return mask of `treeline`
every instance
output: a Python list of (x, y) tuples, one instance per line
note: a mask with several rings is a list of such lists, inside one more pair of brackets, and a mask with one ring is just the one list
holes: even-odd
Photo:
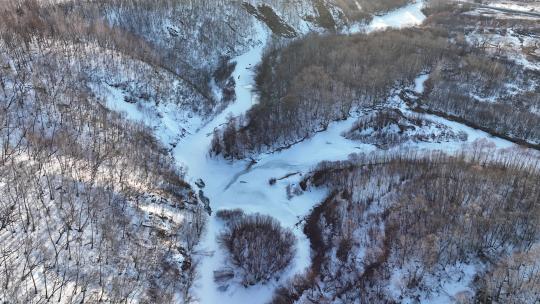
[(444, 125), (430, 120), (416, 114), (404, 113), (398, 109), (378, 109), (373, 112), (359, 118), (350, 130), (341, 135), (349, 139), (360, 141), (364, 143), (372, 144), (382, 149), (387, 149), (408, 142), (437, 142), (466, 141), (468, 136), (464, 131), (456, 132)]
[(270, 49), (259, 67), (256, 80), (260, 101), (245, 116), (231, 120), (222, 132), (216, 132), (212, 151), (215, 155), (221, 154), (226, 158), (242, 158), (249, 154), (271, 151), (288, 146), (326, 128), (333, 121), (349, 117), (352, 111), (374, 106), (385, 102), (393, 87), (412, 83), (419, 73), (432, 67), (449, 48), (444, 33), (433, 31), (412, 29), (400, 31), (392, 30), (366, 35), (362, 34), (350, 36), (340, 35), (322, 36), (312, 35), (292, 43), (283, 49)]
[[(454, 60), (445, 62), (437, 66), (426, 84), (429, 92), (421, 102), (422, 108), (454, 116), (484, 128), (491, 130), (495, 133), (531, 143), (540, 143), (540, 115), (534, 112), (540, 107), (540, 93), (534, 91), (509, 92), (509, 86), (515, 85), (520, 88), (529, 88), (537, 85), (533, 83), (537, 77), (532, 75), (528, 76), (517, 70), (513, 63), (499, 61), (477, 56), (467, 56)], [(531, 82), (523, 84), (519, 82), (525, 77), (529, 78)]]
[[(190, 298), (190, 289), (195, 276), (195, 262), (190, 255), (200, 236), (206, 220), (204, 208), (191, 188), (183, 179), (183, 174), (165, 148), (152, 136), (152, 131), (142, 125), (126, 121), (124, 117), (107, 109), (90, 89), (91, 79), (116, 70), (149, 71), (148, 65), (131, 62), (126, 57), (90, 45), (62, 39), (54, 34), (43, 36), (38, 32), (55, 29), (32, 30), (32, 24), (16, 25), (33, 20), (6, 15), (0, 28), (0, 258), (0, 298), (14, 303), (59, 302), (171, 302), (180, 296), (187, 302)], [(36, 11), (19, 6), (21, 17)], [(102, 79), (118, 81), (124, 76), (109, 76)], [(43, 16), (36, 16), (35, 22), (41, 22)], [(90, 58), (84, 58), (89, 54), (100, 54)]]
[[(381, 0), (377, 1), (371, 0), (332, 0), (328, 1), (318, 0), (311, 0), (317, 15), (314, 21), (321, 26), (328, 29), (335, 29), (344, 25), (349, 25), (355, 22), (361, 22), (366, 23), (370, 21), (374, 15), (382, 14), (404, 6), (413, 2), (412, 0)], [(339, 8), (339, 13), (335, 14), (336, 8)]]
[[(518, 39), (540, 33), (540, 26), (530, 20), (485, 18), (461, 13), (457, 10), (431, 16), (425, 24), (434, 27), (445, 28), (456, 43), (464, 46), (465, 52), (439, 62), (431, 74), (426, 86), (427, 92), (421, 106), (425, 109), (450, 115), (498, 134), (514, 139), (536, 144), (540, 143), (540, 116), (537, 110), (540, 106), (540, 95), (538, 88), (539, 72), (530, 70), (516, 61), (522, 56), (527, 56), (525, 45), (513, 45), (509, 51), (498, 35), (505, 36), (509, 39)], [(471, 35), (465, 38), (464, 33)]]
[(482, 33), (504, 33), (509, 27), (524, 34), (533, 35), (540, 29), (528, 20), (502, 20), (464, 14), (466, 7), (449, 6), (433, 1), (428, 7), (436, 10), (419, 29), (393, 30), (365, 35), (344, 36), (340, 35), (309, 36), (284, 46), (276, 45), (269, 49), (258, 69), (257, 79), (257, 90), (261, 101), (242, 117), (231, 118), (224, 129), (215, 132), (211, 153), (230, 159), (244, 158), (255, 154), (276, 151), (287, 148), (325, 129), (333, 121), (347, 118), (352, 112), (385, 103), (394, 89), (408, 86), (420, 72), (430, 72), (430, 77), (426, 84), (426, 91), (419, 104), (422, 109), (463, 122), (491, 133), (518, 142), (537, 144), (540, 139), (538, 73), (515, 63), (510, 54), (505, 55), (500, 44), (492, 45), (491, 40), (464, 36), (479, 26)]
[[(191, 102), (193, 107), (205, 109), (202, 114), (208, 114), (215, 110), (220, 102), (213, 94), (211, 86), (212, 77), (224, 57), (230, 58), (245, 49), (250, 44), (243, 39), (251, 30), (251, 18), (238, 3), (227, 1), (218, 2), (192, 1), (189, 6), (177, 1), (162, 0), (158, 1), (137, 0), (129, 1), (69, 1), (58, 3), (31, 0), (19, 1), (6, 0), (2, 8), (3, 17), (0, 26), (5, 29), (4, 35), (7, 42), (13, 34), (24, 38), (24, 46), (28, 47), (33, 42), (47, 46), (48, 42), (61, 42), (68, 45), (77, 44), (96, 44), (101, 48), (116, 51), (128, 58), (136, 59), (171, 73), (186, 86), (187, 94), (195, 94), (197, 98)], [(228, 20), (213, 17), (220, 14), (216, 12), (228, 11), (237, 16)], [(226, 84), (220, 84), (224, 90)], [(184, 22), (185, 18), (191, 21)]]
[[(444, 283), (458, 280), (451, 274), (464, 265), (474, 265), (477, 272), (464, 286), (465, 290), (456, 290), (457, 294), (449, 294), (452, 300), (462, 303), (535, 303), (540, 298), (537, 245), (540, 238), (540, 209), (539, 164), (537, 156), (524, 154), (516, 151), (499, 152), (479, 142), (467, 151), (451, 156), (440, 153), (423, 154), (417, 151), (403, 152), (376, 156), (358, 155), (346, 162), (321, 164), (304, 182), (304, 186), (329, 187), (331, 194), (308, 218), (304, 229), (312, 244), (313, 264), (306, 274), (295, 278), (277, 290), (273, 303), (335, 302), (344, 303), (359, 301), (369, 303), (390, 303), (405, 299), (429, 301), (430, 297), (439, 294)], [(473, 293), (461, 292), (471, 288)]]

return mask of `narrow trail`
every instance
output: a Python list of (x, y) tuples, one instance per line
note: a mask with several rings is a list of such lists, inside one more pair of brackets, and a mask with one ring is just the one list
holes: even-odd
[(224, 191), (226, 191), (236, 182), (237, 182), (240, 177), (250, 172), (250, 171), (256, 163), (257, 162), (251, 161), (244, 170), (239, 172), (235, 174), (232, 178), (227, 184), (224, 189)]

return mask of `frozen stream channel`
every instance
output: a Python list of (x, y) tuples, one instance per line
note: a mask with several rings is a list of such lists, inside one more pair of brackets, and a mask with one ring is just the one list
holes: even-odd
[[(214, 129), (224, 124), (230, 114), (237, 116), (248, 111), (256, 100), (252, 92), (255, 66), (260, 62), (269, 34), (268, 30), (259, 22), (255, 21), (257, 34), (255, 40), (259, 42), (249, 51), (235, 59), (237, 64), (233, 76), (236, 81), (236, 90), (237, 100), (199, 130), (181, 139), (173, 152), (178, 163), (188, 169), (187, 180), (193, 185), (199, 178), (205, 182), (204, 194), (209, 198), (212, 210), (226, 209), (241, 208), (246, 213), (258, 213), (270, 215), (279, 220), (283, 226), (292, 228), (298, 239), (297, 254), (292, 265), (282, 277), (280, 281), (246, 288), (234, 283), (225, 291), (219, 291), (213, 280), (213, 271), (223, 267), (225, 258), (216, 241), (216, 237), (223, 228), (222, 223), (213, 216), (210, 217), (205, 234), (198, 248), (198, 256), (200, 263), (198, 267), (199, 278), (195, 281), (194, 295), (201, 304), (217, 304), (265, 303), (270, 300), (274, 289), (278, 284), (307, 268), (310, 263), (310, 251), (309, 242), (302, 232), (302, 228), (296, 225), (317, 204), (323, 200), (326, 193), (322, 191), (309, 192), (288, 200), (286, 192), (287, 185), (296, 183), (319, 162), (326, 160), (344, 160), (352, 153), (377, 151), (374, 146), (351, 141), (342, 137), (341, 133), (350, 129), (356, 118), (334, 123), (325, 131), (317, 134), (311, 138), (279, 153), (261, 155), (256, 164), (247, 171), (248, 161), (240, 161), (231, 163), (221, 159), (209, 158), (208, 153)], [(426, 18), (421, 11), (423, 3), (419, 1), (373, 19), (372, 24), (362, 27), (352, 27), (351, 32), (383, 30), (388, 27), (401, 27), (419, 25)], [(157, 137), (164, 141), (181, 133), (173, 118), (165, 114), (156, 129)], [(456, 123), (436, 118), (440, 122), (467, 133), (470, 141), (480, 138), (490, 138), (488, 134)], [(113, 95), (108, 102), (109, 107), (128, 112), (128, 118), (139, 120), (141, 115), (125, 107), (121, 97)], [(416, 144), (416, 148), (454, 150), (460, 147), (461, 143), (427, 144)], [(423, 82), (428, 78), (420, 75), (415, 86), (417, 91), (423, 91)], [(280, 180), (271, 187), (268, 182), (272, 178), (279, 178), (299, 172), (291, 177)], [(508, 147), (513, 145), (505, 140), (495, 140), (497, 147)]]
[[(268, 184), (269, 178), (279, 178), (294, 172), (306, 173), (320, 161), (346, 159), (349, 154), (362, 151), (366, 152), (376, 150), (373, 146), (360, 144), (341, 137), (342, 132), (348, 130), (354, 121), (353, 119), (332, 124), (327, 131), (318, 134), (312, 138), (282, 152), (263, 156), (251, 169), (244, 173), (248, 163), (244, 162), (229, 163), (223, 160), (209, 158), (208, 153), (213, 129), (225, 123), (229, 114), (238, 115), (250, 109), (256, 99), (252, 93), (254, 73), (253, 68), (260, 62), (265, 44), (270, 33), (257, 21), (258, 45), (245, 54), (238, 57), (234, 77), (237, 81), (236, 88), (237, 100), (203, 128), (182, 140), (174, 152), (176, 159), (188, 169), (188, 177), (191, 183), (200, 178), (206, 183), (205, 194), (210, 200), (213, 211), (221, 209), (241, 208), (246, 213), (258, 213), (271, 215), (276, 218), (285, 226), (293, 229), (298, 239), (297, 254), (292, 266), (282, 278), (282, 281), (307, 268), (310, 263), (310, 255), (309, 242), (300, 228), (295, 226), (310, 210), (324, 198), (325, 192), (312, 192), (287, 200), (285, 188), (290, 183), (294, 183), (302, 177), (298, 175), (277, 182), (273, 187)], [(278, 282), (244, 288), (233, 283), (225, 292), (219, 291), (213, 280), (213, 271), (221, 268), (224, 264), (224, 257), (215, 238), (223, 228), (222, 223), (213, 216), (209, 220), (206, 233), (199, 247), (201, 260), (198, 271), (200, 276), (195, 285), (195, 297), (203, 304), (226, 303), (265, 303), (269, 301)], [(421, 12), (422, 3), (418, 2), (392, 12), (384, 16), (376, 17), (367, 28), (357, 28), (353, 31), (365, 30), (370, 31), (393, 27), (412, 26), (421, 23), (425, 17)]]
[[(206, 233), (199, 247), (201, 262), (198, 270), (200, 277), (195, 284), (195, 296), (202, 304), (229, 303), (266, 303), (271, 299), (273, 291), (277, 285), (295, 274), (300, 273), (310, 265), (310, 251), (309, 242), (297, 224), (313, 207), (324, 199), (326, 193), (322, 191), (309, 192), (288, 201), (285, 189), (288, 184), (295, 183), (319, 162), (326, 160), (344, 160), (352, 153), (376, 151), (376, 147), (351, 141), (341, 136), (342, 132), (349, 130), (356, 118), (331, 124), (327, 131), (317, 134), (312, 138), (281, 152), (262, 156), (252, 168), (246, 171), (247, 162), (230, 163), (221, 159), (211, 159), (208, 155), (213, 130), (226, 122), (228, 114), (239, 115), (250, 109), (256, 99), (252, 92), (254, 75), (253, 68), (260, 62), (265, 44), (270, 33), (257, 21), (258, 45), (236, 59), (237, 65), (233, 76), (237, 81), (236, 88), (237, 100), (203, 128), (182, 140), (174, 152), (176, 159), (188, 169), (188, 178), (191, 183), (200, 178), (206, 183), (205, 194), (210, 200), (213, 211), (224, 209), (240, 208), (246, 213), (258, 213), (270, 215), (279, 220), (283, 226), (292, 228), (298, 239), (297, 254), (292, 266), (280, 281), (246, 288), (234, 283), (225, 291), (219, 291), (213, 280), (213, 271), (223, 267), (225, 258), (215, 239), (223, 228), (222, 223), (212, 215), (209, 220)], [(415, 26), (421, 23), (425, 18), (421, 11), (422, 1), (375, 18), (367, 28), (357, 28), (352, 31), (373, 31), (393, 27)], [(456, 127), (468, 133), (471, 140), (490, 135), (448, 121), (452, 127)], [(455, 150), (461, 145), (456, 143), (443, 147), (439, 144), (419, 144), (419, 148)], [(279, 181), (273, 187), (267, 182), (272, 178), (279, 178), (295, 172), (301, 173)], [(427, 77), (418, 77), (417, 89), (421, 88)], [(501, 147), (511, 146), (508, 142), (498, 141), (497, 145)]]

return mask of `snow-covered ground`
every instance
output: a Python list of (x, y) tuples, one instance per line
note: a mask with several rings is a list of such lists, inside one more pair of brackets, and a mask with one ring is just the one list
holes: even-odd
[[(483, 5), (479, 5), (467, 14), (478, 15), (492, 18), (494, 17), (500, 19), (511, 19), (534, 20), (538, 20), (540, 17), (540, 5), (538, 2), (528, 1), (492, 1)], [(461, 2), (472, 2), (471, 0)]]
[[(254, 68), (260, 61), (269, 35), (268, 30), (256, 20), (258, 44), (248, 52), (236, 58), (237, 65), (233, 75), (236, 81), (237, 100), (204, 126), (179, 140), (173, 151), (175, 157), (179, 164), (187, 168), (187, 180), (193, 183), (199, 179), (205, 181), (204, 193), (209, 199), (214, 212), (220, 209), (241, 208), (246, 213), (257, 212), (273, 216), (281, 222), (283, 226), (292, 228), (298, 239), (298, 252), (293, 264), (280, 281), (246, 288), (233, 284), (224, 292), (219, 290), (213, 280), (213, 271), (220, 269), (224, 265), (225, 257), (215, 238), (223, 228), (223, 224), (214, 215), (210, 217), (205, 235), (199, 247), (198, 255), (200, 262), (198, 270), (200, 277), (195, 284), (195, 296), (200, 303), (265, 303), (270, 300), (275, 286), (295, 274), (303, 271), (310, 263), (310, 251), (309, 242), (298, 224), (327, 194), (323, 191), (314, 191), (288, 199), (285, 188), (290, 184), (295, 184), (318, 163), (325, 160), (345, 160), (352, 153), (377, 151), (376, 147), (349, 140), (340, 135), (352, 127), (356, 119), (352, 118), (331, 124), (327, 131), (316, 134), (310, 139), (278, 153), (261, 155), (256, 164), (250, 167), (248, 161), (240, 161), (231, 163), (221, 159), (210, 158), (208, 154), (213, 130), (223, 125), (229, 115), (239, 115), (250, 109), (257, 99), (252, 90), (253, 86)], [(422, 0), (408, 6), (375, 18), (367, 28), (356, 28), (357, 31), (371, 31), (384, 29), (390, 27), (405, 27), (420, 24), (425, 18), (421, 11)], [(168, 143), (171, 138), (178, 138), (186, 132), (165, 111), (160, 119), (159, 127), (154, 120), (151, 124), (155, 129), (158, 137)], [(469, 142), (482, 138), (492, 140), (497, 147), (505, 148), (514, 145), (504, 140), (493, 139), (490, 135), (444, 119), (429, 115), (430, 119), (467, 133)], [(414, 144), (415, 148), (431, 150), (436, 149), (454, 151), (460, 148), (463, 143), (426, 143)], [(126, 109), (130, 118), (145, 121), (135, 109)], [(418, 77), (415, 90), (422, 91), (426, 75)], [(268, 184), (271, 178), (280, 178), (292, 173), (298, 173), (288, 178), (279, 180), (275, 185)], [(403, 104), (396, 100), (402, 110), (409, 111)], [(121, 101), (121, 96), (112, 96)]]
[[(490, 1), (484, 1), (481, 5), (487, 8), (489, 7), (499, 9), (515, 11), (520, 12), (540, 12), (540, 2), (532, 0), (492, 0)], [(478, 2), (471, 0), (461, 0), (458, 2), (467, 3), (473, 3), (478, 4)]]
[[(486, 51), (495, 55), (503, 55), (516, 63), (521, 65), (530, 70), (540, 71), (540, 48), (537, 46), (539, 37), (531, 34), (525, 34), (519, 33), (512, 29), (510, 29), (502, 33), (496, 33), (484, 32), (480, 30), (476, 30), (466, 35), (467, 42), (473, 45), (485, 44), (486, 48)], [(529, 54), (526, 50), (527, 49), (533, 50), (533, 52)]]
[(124, 97), (124, 93), (121, 89), (106, 85), (102, 89), (107, 92), (101, 92), (99, 88), (94, 88), (94, 92), (97, 92), (106, 96), (105, 101), (108, 108), (112, 110), (125, 113), (127, 119), (141, 123), (153, 129), (154, 132), (165, 145), (176, 144), (184, 135), (190, 131), (179, 127), (179, 126), (192, 127), (202, 124), (202, 120), (199, 116), (181, 109), (175, 103), (161, 103), (157, 106), (152, 103), (141, 103), (143, 102), (131, 103), (125, 102)]
[(423, 1), (417, 1), (412, 4), (395, 10), (387, 14), (380, 16), (375, 16), (371, 22), (368, 26), (368, 31), (381, 30), (388, 28), (400, 28), (414, 26), (422, 23), (426, 16), (420, 11), (423, 7)]
[[(260, 62), (268, 32), (258, 24), (260, 45), (236, 59), (237, 64), (234, 74), (236, 81), (237, 101), (198, 132), (184, 139), (175, 150), (175, 158), (188, 168), (188, 175), (192, 182), (200, 178), (206, 182), (204, 193), (210, 199), (213, 210), (239, 208), (248, 213), (256, 212), (270, 215), (276, 218), (286, 227), (292, 228), (298, 239), (298, 252), (291, 268), (281, 280), (283, 281), (308, 267), (310, 263), (310, 251), (309, 242), (297, 223), (317, 204), (324, 199), (325, 193), (321, 191), (309, 193), (288, 200), (285, 189), (287, 185), (296, 183), (319, 162), (326, 160), (344, 160), (352, 153), (373, 151), (377, 148), (370, 145), (364, 145), (348, 140), (341, 136), (343, 132), (348, 131), (355, 121), (354, 118), (332, 124), (327, 131), (319, 133), (312, 138), (282, 152), (261, 156), (257, 164), (247, 170), (248, 163), (244, 162), (229, 163), (222, 160), (209, 158), (208, 153), (213, 129), (223, 124), (229, 114), (238, 115), (247, 111), (257, 99), (252, 93), (253, 75), (252, 68)], [(216, 237), (224, 226), (216, 217), (210, 217), (207, 233), (200, 247), (202, 260), (199, 270), (201, 277), (197, 283), (196, 296), (201, 303), (264, 303), (271, 299), (274, 288), (280, 282), (273, 282), (263, 286), (259, 285), (247, 288), (232, 286), (225, 292), (219, 291), (213, 280), (213, 272), (223, 266), (225, 258), (216, 241)], [(410, 26), (420, 24), (425, 17), (420, 11), (423, 3), (419, 2), (377, 18), (376, 24), (369, 26), (368, 31), (378, 30), (388, 27)], [(300, 174), (279, 181), (273, 186), (268, 185), (271, 178), (280, 178), (296, 171)]]
[[(465, 143), (457, 141), (453, 142), (439, 143), (417, 143), (415, 146), (420, 149), (433, 150), (442, 150), (451, 154), (463, 148), (464, 144), (471, 143), (481, 140), (486, 139), (499, 149), (504, 149), (516, 146), (515, 144), (507, 140), (493, 136), (483, 131), (472, 128), (458, 122), (448, 120), (448, 119), (434, 115), (428, 114), (422, 114), (421, 116), (431, 121), (445, 125), (457, 132), (463, 132), (467, 134), (467, 142)], [(424, 84), (430, 76), (425, 74), (419, 76), (415, 81), (415, 86), (414, 91), (421, 94), (424, 90)], [(411, 114), (413, 113), (404, 102), (397, 100), (398, 106), (402, 112)]]
[(531, 12), (539, 12), (540, 10), (540, 3), (536, 2), (514, 1), (492, 1), (487, 4), (487, 5), (493, 7), (512, 10), (518, 11)]

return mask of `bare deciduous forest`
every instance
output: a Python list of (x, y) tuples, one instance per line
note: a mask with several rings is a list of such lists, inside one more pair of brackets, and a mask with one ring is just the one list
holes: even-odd
[(250, 215), (244, 215), (238, 212), (222, 210), (220, 217), (227, 218), (227, 228), (219, 237), (219, 243), (228, 251), (230, 263), (234, 267), (238, 269), (242, 284), (246, 286), (254, 285), (261, 282), (267, 282), (279, 276), (284, 269), (290, 264), (295, 254), (295, 245), (296, 239), (292, 232), (281, 227), (280, 222), (271, 217), (258, 214)]
[[(459, 53), (438, 63), (434, 69), (428, 82), (428, 91), (421, 106), (428, 109), (445, 113), (475, 124), (511, 138), (537, 144), (540, 143), (540, 118), (536, 110), (540, 105), (540, 97), (537, 85), (539, 75), (537, 70), (524, 69), (516, 65), (512, 58), (513, 54), (508, 52), (506, 43), (488, 38), (493, 34), (497, 35), (512, 32), (518, 33), (518, 37), (523, 40), (529, 35), (538, 35), (540, 28), (538, 24), (527, 20), (513, 21), (484, 19), (473, 16), (464, 17), (456, 13), (444, 13), (433, 16), (427, 24), (449, 29), (451, 35), (459, 44), (466, 45), (471, 51), (464, 53)], [(462, 32), (469, 33), (479, 23), (481, 28), (474, 31), (485, 33), (468, 44)], [(527, 54), (529, 46), (523, 44), (517, 48)]]
[(188, 300), (196, 266), (191, 260), (191, 253), (201, 236), (207, 215), (190, 185), (184, 181), (184, 172), (178, 168), (165, 148), (144, 125), (128, 121), (121, 115), (107, 109), (91, 89), (92, 84), (102, 81), (117, 86), (126, 85), (141, 98), (156, 100), (175, 98), (177, 89), (159, 84), (159, 76), (168, 79), (176, 77), (161, 69), (154, 79), (142, 79), (135, 75), (147, 74), (156, 63), (155, 53), (144, 41), (101, 23), (86, 23), (82, 13), (73, 15), (59, 9), (43, 7), (36, 2), (28, 1), (19, 6), (12, 3), (2, 7), (0, 50), (1, 83), (0, 132), (0, 234), (1, 284), (0, 298), (12, 303), (61, 302), (119, 302), (134, 299), (150, 302), (172, 302), (179, 292)]
[(450, 47), (443, 34), (436, 31), (414, 30), (395, 31), (391, 30), (367, 35), (338, 36), (324, 36), (312, 35), (290, 44), (284, 49), (269, 50), (258, 69), (257, 80), (257, 89), (260, 95), (260, 103), (254, 106), (244, 117), (232, 118), (221, 133), (216, 133), (212, 152), (233, 159), (243, 158), (253, 153), (272, 151), (283, 148), (310, 137), (315, 133), (326, 129), (331, 122), (349, 117), (351, 112), (381, 105), (390, 96), (392, 88), (398, 85), (410, 84), (422, 71), (430, 69), (433, 65)]
[[(540, 297), (538, 267), (535, 262), (519, 267), (517, 261), (536, 260), (538, 256), (539, 222), (539, 160), (515, 151), (502, 153), (478, 144), (453, 156), (437, 153), (425, 156), (413, 151), (369, 156), (356, 154), (348, 161), (336, 163), (323, 163), (303, 182), (306, 187), (329, 187), (331, 193), (308, 217), (304, 230), (310, 239), (312, 248), (312, 265), (304, 275), (298, 276), (283, 286), (275, 295), (273, 303), (289, 303), (303, 299), (311, 303), (333, 302), (350, 303), (358, 299), (366, 303), (387, 303), (393, 301), (392, 288), (399, 289), (403, 299), (421, 300), (420, 294), (441, 288), (445, 280), (455, 276), (454, 267), (463, 263), (477, 263), (482, 271), (472, 278), (476, 293), (463, 295), (465, 303), (533, 303)], [(467, 274), (457, 273), (465, 280)]]
[(463, 2), (450, 0), (189, 0), (0, 0), (0, 303), (274, 303), (389, 303), (531, 304), (540, 302), (540, 8), (534, 1), (491, 0)]
[[(222, 132), (216, 132), (211, 152), (229, 159), (241, 159), (257, 153), (278, 151), (311, 137), (316, 133), (326, 129), (331, 122), (347, 118), (355, 111), (362, 111), (385, 104), (395, 88), (407, 86), (422, 72), (430, 72), (426, 92), (419, 102), (421, 108), (451, 116), (516, 141), (539, 144), (540, 119), (536, 111), (540, 106), (537, 84), (539, 78), (538, 71), (525, 69), (516, 65), (504, 53), (502, 43), (493, 45), (487, 40), (468, 43), (460, 30), (471, 31), (462, 23), (471, 24), (482, 21), (473, 16), (464, 18), (459, 10), (444, 6), (448, 11), (436, 14), (429, 18), (421, 29), (405, 30), (391, 30), (365, 35), (311, 35), (293, 42), (283, 47), (279, 44), (268, 50), (257, 74), (257, 88), (261, 101), (244, 116), (232, 118)], [(511, 25), (518, 29), (532, 33), (538, 30), (538, 26), (524, 21)], [(484, 21), (480, 30), (488, 31), (497, 26)], [(498, 26), (511, 26), (502, 21)], [(493, 54), (492, 48), (498, 49)]]

